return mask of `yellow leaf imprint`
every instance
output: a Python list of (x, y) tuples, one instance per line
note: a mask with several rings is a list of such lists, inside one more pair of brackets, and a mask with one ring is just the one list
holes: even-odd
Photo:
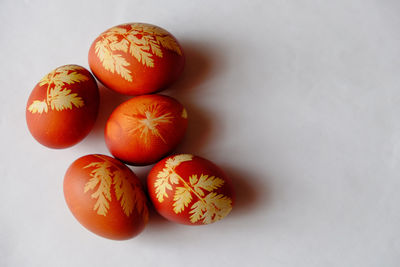
[(213, 176), (210, 177), (207, 175), (200, 174), (200, 179), (197, 179), (197, 175), (192, 175), (189, 179), (191, 185), (194, 189), (200, 196), (204, 196), (204, 190), (208, 191), (212, 191), (220, 187), (224, 184), (224, 180)]
[(112, 181), (111, 171), (110, 173), (109, 169), (112, 165), (107, 161), (103, 162), (94, 162), (87, 165), (83, 168), (95, 168), (91, 171), (90, 176), (92, 177), (85, 185), (84, 190), (84, 194), (90, 190), (94, 190), (96, 186), (98, 186), (96, 191), (90, 195), (92, 198), (97, 199), (95, 205), (93, 209), (100, 215), (106, 216), (109, 208), (109, 203), (111, 200), (111, 194), (110, 190)]
[(158, 137), (165, 143), (167, 142), (162, 135), (159, 130), (159, 126), (163, 124), (167, 124), (171, 123), (174, 118), (170, 112), (165, 112), (162, 107), (158, 104), (153, 104), (149, 106), (143, 106), (137, 109), (135, 113), (131, 115), (125, 114), (127, 118), (128, 122), (126, 126), (129, 133), (133, 134), (139, 131), (140, 135), (140, 138), (143, 139), (145, 144), (148, 145), (152, 134), (153, 135)]
[(157, 174), (157, 178), (154, 184), (157, 198), (160, 203), (164, 202), (164, 197), (169, 197), (165, 190), (172, 190), (171, 184), (179, 184), (179, 176), (176, 174), (175, 169), (178, 165), (182, 163), (182, 162), (191, 161), (194, 155), (186, 154), (181, 154), (170, 158), (167, 160), (165, 166), (162, 171)]
[[(163, 170), (158, 173), (157, 178), (154, 184), (157, 198), (160, 203), (164, 201), (164, 197), (168, 197), (166, 190), (172, 190), (172, 184), (182, 184), (183, 186), (176, 187), (173, 202), (173, 211), (177, 214), (185, 210), (189, 205), (193, 198), (192, 194), (196, 196), (198, 200), (190, 206), (190, 222), (195, 223), (201, 220), (203, 224), (208, 224), (219, 220), (225, 217), (232, 209), (232, 199), (222, 194), (217, 194), (214, 190), (219, 188), (225, 183), (223, 179), (213, 176), (201, 174), (199, 179), (197, 175), (193, 175), (189, 177), (189, 183), (187, 182), (175, 172), (175, 168), (182, 162), (191, 160), (193, 156), (185, 154), (168, 159)], [(209, 191), (206, 196), (204, 191)]]
[(129, 217), (132, 213), (135, 206), (139, 214), (143, 214), (144, 220), (148, 221), (148, 212), (144, 195), (139, 184), (134, 184), (129, 180), (124, 172), (117, 166), (116, 166), (106, 158), (99, 155), (95, 156), (101, 160), (100, 162), (93, 162), (85, 166), (84, 168), (93, 168), (90, 174), (92, 178), (85, 184), (84, 193), (88, 192), (90, 190), (94, 190), (97, 186), (97, 190), (91, 194), (92, 198), (97, 199), (93, 209), (100, 215), (106, 216), (109, 209), (109, 204), (112, 200), (111, 195), (111, 188), (114, 184), (114, 190), (117, 201), (119, 201), (124, 214)]
[(173, 209), (175, 213), (179, 213), (185, 209), (185, 207), (188, 207), (188, 204), (191, 202), (192, 198), (191, 194), (189, 189), (185, 187), (177, 187), (176, 190), (174, 197)]
[(32, 104), (27, 109), (34, 114), (37, 113), (42, 114), (43, 112), (47, 113), (50, 107), (53, 110), (61, 111), (65, 109), (71, 109), (74, 107), (79, 108), (84, 106), (84, 102), (82, 98), (77, 95), (79, 94), (73, 93), (71, 95), (71, 90), (64, 87), (65, 84), (72, 84), (88, 80), (88, 77), (75, 71), (84, 69), (83, 68), (75, 65), (67, 65), (58, 68), (54, 70), (48, 74), (40, 80), (39, 85), (42, 86), (47, 84), (46, 95), (46, 99), (42, 100), (34, 100)]
[(187, 113), (186, 109), (184, 108), (182, 111), (181, 117), (187, 119), (188, 116)]
[[(112, 73), (116, 72), (118, 74), (127, 81), (132, 82), (132, 77), (131, 72), (127, 67), (131, 65), (129, 64), (122, 55), (114, 52), (121, 52), (128, 53), (137, 59), (137, 61), (148, 67), (153, 68), (154, 66), (154, 57), (163, 58), (161, 47), (172, 51), (182, 56), (182, 52), (176, 40), (166, 31), (160, 28), (150, 25), (137, 23), (128, 25), (114, 27), (100, 35), (100, 39), (95, 43), (95, 52), (102, 64), (104, 68)], [(130, 27), (126, 30), (125, 26)]]
[(34, 114), (35, 113), (37, 113), (41, 114), (43, 112), (48, 112), (48, 106), (46, 102), (47, 101), (43, 101), (35, 100), (28, 108), (28, 110)]
[(215, 192), (210, 192), (202, 201), (201, 199), (194, 203), (191, 208), (190, 214), (192, 214), (190, 217), (191, 222), (194, 223), (202, 219), (204, 224), (209, 224), (213, 222), (217, 221), (223, 218), (228, 215), (232, 208), (232, 200), (228, 197), (221, 194), (216, 194)]
[(118, 45), (113, 45), (110, 42), (116, 41), (116, 37), (111, 36), (108, 40), (104, 37), (96, 43), (95, 47), (95, 51), (103, 66), (106, 70), (111, 72), (111, 74), (115, 72), (123, 77), (126, 81), (132, 82), (132, 77), (131, 72), (126, 67), (130, 65), (122, 55), (112, 53), (113, 50), (117, 50), (126, 52), (128, 46), (124, 47), (122, 42)]

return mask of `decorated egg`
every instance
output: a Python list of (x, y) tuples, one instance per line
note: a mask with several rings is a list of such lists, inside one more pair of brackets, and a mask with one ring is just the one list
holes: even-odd
[(141, 232), (144, 228), (148, 220), (148, 210), (146, 202), (146, 198), (139, 180), (136, 176), (129, 168), (119, 161), (106, 155), (93, 154), (84, 156), (78, 159), (70, 165), (65, 175), (64, 182), (64, 194), (67, 205), (77, 220), (86, 228), (96, 234), (106, 238), (117, 240), (122, 240), (132, 238)]
[(188, 225), (200, 225), (213, 223), (223, 218), (229, 214), (232, 209), (234, 202), (234, 192), (232, 184), (230, 180), (215, 164), (203, 158), (189, 154), (179, 154), (170, 156), (160, 161), (153, 167), (148, 176), (147, 183), (150, 198), (157, 212), (170, 221)]
[(145, 165), (153, 163), (159, 160), (174, 149), (182, 139), (185, 133), (187, 126), (187, 113), (185, 108), (177, 101), (171, 97), (159, 95), (141, 95), (133, 98), (121, 104), (113, 111), (108, 120), (105, 127), (105, 141), (112, 155), (126, 163), (133, 165)]
[(82, 140), (91, 130), (95, 122), (98, 113), (99, 101), (99, 93), (96, 81), (87, 69), (77, 65), (66, 65), (57, 68), (42, 78), (32, 91), (28, 100), (26, 108), (26, 119), (29, 131), (36, 140), (43, 145), (52, 148), (64, 148), (72, 146)]
[(99, 81), (100, 81), (107, 87), (119, 93), (130, 95), (137, 95), (146, 94), (161, 90), (176, 80), (182, 72), (185, 60), (182, 49), (177, 40), (167, 31), (157, 26), (143, 23), (127, 23), (110, 28), (98, 36), (94, 41), (89, 50), (89, 64), (92, 71)]

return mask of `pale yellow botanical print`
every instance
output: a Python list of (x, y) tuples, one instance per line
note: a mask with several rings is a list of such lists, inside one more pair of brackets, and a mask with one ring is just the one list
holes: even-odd
[[(225, 183), (223, 179), (214, 176), (210, 176), (202, 174), (199, 176), (195, 174), (189, 177), (189, 182), (187, 182), (175, 172), (175, 169), (180, 163), (191, 160), (193, 156), (185, 154), (168, 159), (163, 170), (158, 173), (157, 178), (154, 184), (157, 198), (160, 203), (164, 201), (164, 197), (168, 198), (167, 190), (172, 190), (172, 184), (181, 185), (176, 187), (173, 199), (173, 209), (176, 214), (182, 213), (191, 203), (189, 214), (191, 214), (190, 220), (193, 224), (201, 220), (203, 224), (208, 224), (219, 220), (225, 217), (232, 209), (232, 199), (222, 194), (218, 194), (213, 191), (221, 187)], [(193, 195), (198, 199), (192, 205)]]
[(114, 27), (100, 35), (99, 39), (95, 45), (95, 52), (105, 69), (113, 73), (115, 72), (127, 81), (132, 82), (133, 79), (131, 71), (127, 68), (131, 64), (121, 55), (114, 52), (119, 52), (117, 51), (128, 53), (134, 57), (145, 66), (150, 67), (154, 67), (154, 57), (163, 58), (163, 53), (161, 47), (172, 51), (182, 56), (182, 51), (174, 38), (166, 31), (160, 28), (150, 25), (137, 23), (126, 25), (129, 29), (119, 26)]
[(149, 145), (150, 141), (151, 135), (159, 137), (164, 143), (167, 143), (163, 136), (160, 132), (160, 127), (164, 124), (170, 124), (174, 118), (170, 112), (165, 112), (161, 105), (157, 104), (152, 104), (150, 105), (146, 105), (140, 106), (132, 115), (125, 114), (128, 123), (126, 125), (128, 132), (132, 134), (140, 133), (140, 137), (144, 142), (145, 145)]
[(188, 154), (180, 154), (168, 159), (166, 162), (165, 166), (162, 171), (157, 174), (157, 178), (154, 184), (157, 198), (160, 203), (164, 202), (164, 197), (169, 197), (165, 190), (172, 190), (171, 184), (179, 184), (179, 176), (175, 173), (175, 168), (183, 162), (191, 161), (194, 155)]
[(79, 108), (84, 106), (84, 100), (75, 93), (71, 93), (71, 90), (64, 87), (66, 83), (67, 85), (88, 80), (88, 77), (75, 71), (83, 69), (79, 66), (71, 65), (67, 65), (58, 68), (51, 72), (41, 79), (39, 83), (40, 86), (47, 85), (46, 94), (46, 99), (42, 100), (34, 100), (32, 104), (28, 108), (29, 112), (42, 114), (43, 112), (47, 113), (49, 109), (60, 111), (67, 109), (71, 109), (74, 107)]
[[(189, 213), (191, 214), (190, 219), (192, 223), (202, 220), (204, 224), (208, 224), (219, 220), (223, 218), (231, 211), (232, 207), (232, 200), (228, 197), (222, 194), (218, 194), (212, 191), (222, 186), (225, 183), (222, 179), (211, 176), (211, 177), (201, 174), (199, 181), (195, 175), (190, 177), (190, 186), (185, 188), (190, 191), (200, 199), (192, 205)], [(204, 194), (203, 189), (209, 192), (207, 195)]]
[(187, 119), (188, 116), (187, 113), (186, 109), (184, 108), (182, 111), (181, 117), (185, 119)]
[(140, 185), (135, 185), (131, 183), (124, 172), (107, 159), (99, 155), (95, 155), (102, 161), (97, 162), (93, 162), (85, 166), (84, 168), (92, 168), (90, 175), (92, 178), (84, 185), (84, 194), (90, 190), (95, 190), (91, 195), (92, 198), (97, 199), (93, 209), (100, 215), (106, 216), (108, 212), (112, 198), (111, 197), (111, 187), (113, 185), (116, 198), (119, 202), (124, 213), (128, 218), (132, 213), (135, 206), (139, 214), (143, 214), (146, 222), (148, 218), (148, 211), (145, 202), (145, 197), (141, 189)]

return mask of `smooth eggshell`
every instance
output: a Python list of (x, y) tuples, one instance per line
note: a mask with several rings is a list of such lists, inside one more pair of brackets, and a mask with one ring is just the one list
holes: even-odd
[(122, 240), (132, 238), (141, 232), (144, 228), (148, 220), (148, 211), (146, 198), (139, 180), (136, 176), (129, 168), (119, 161), (113, 158), (103, 155), (94, 154), (84, 156), (78, 159), (71, 164), (66, 173), (64, 179), (64, 194), (67, 205), (77, 220), (86, 228), (96, 234), (106, 238), (117, 240)]
[(116, 108), (110, 116), (106, 124), (105, 131), (105, 141), (112, 155), (126, 163), (133, 165), (145, 165), (153, 163), (159, 160), (174, 149), (182, 139), (185, 133), (187, 126), (187, 113), (185, 108), (177, 101), (169, 96), (156, 95), (144, 95), (135, 97), (123, 103)]
[(89, 65), (96, 78), (100, 81), (107, 87), (119, 93), (130, 95), (138, 95), (152, 93), (163, 89), (169, 85), (177, 79), (183, 70), (185, 59), (182, 49), (177, 40), (168, 32), (160, 27), (154, 25), (142, 23), (127, 23), (110, 28), (98, 36), (94, 41), (89, 50)]
[(147, 181), (148, 190), (150, 198), (157, 212), (167, 219), (174, 222), (189, 225), (201, 225), (215, 222), (225, 217), (231, 210), (234, 204), (235, 195), (231, 180), (214, 164), (206, 159), (188, 154), (180, 154), (167, 157), (156, 164), (149, 173)]
[(36, 140), (43, 145), (52, 148), (65, 148), (74, 145), (83, 139), (90, 131), (95, 123), (98, 112), (99, 102), (99, 93), (96, 81), (87, 69), (77, 65), (66, 65), (57, 68), (42, 78), (42, 79), (34, 88), (29, 97), (26, 108), (26, 119), (29, 131)]

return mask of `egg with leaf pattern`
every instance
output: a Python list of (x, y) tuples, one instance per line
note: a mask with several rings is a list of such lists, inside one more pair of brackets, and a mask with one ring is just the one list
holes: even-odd
[(92, 154), (81, 157), (72, 163), (65, 174), (63, 187), (65, 199), (68, 206), (75, 218), (86, 228), (92, 232), (103, 237), (116, 240), (122, 240), (131, 238), (139, 234), (144, 228), (148, 220), (148, 215), (147, 200), (139, 180), (133, 172), (125, 165), (121, 162), (108, 156), (97, 154)]
[(209, 160), (189, 154), (180, 154), (170, 156), (160, 161), (151, 170), (147, 179), (147, 184), (150, 198), (157, 212), (170, 221), (188, 225), (200, 225), (209, 224), (222, 219), (230, 213), (234, 204), (235, 195), (231, 180), (222, 172), (222, 170)]
[(96, 81), (87, 69), (77, 65), (65, 65), (55, 69), (43, 77), (35, 87), (31, 93), (26, 106), (26, 121), (30, 132), (35, 139), (43, 145), (52, 148), (65, 148), (74, 145), (83, 139), (92, 129), (97, 117), (99, 104), (99, 93)]
[(174, 36), (162, 28), (154, 25), (143, 23), (127, 23), (110, 28), (98, 36), (94, 41), (89, 50), (89, 64), (92, 71), (98, 80), (102, 82), (105, 86), (119, 93), (130, 95), (138, 95), (151, 93), (165, 88), (177, 79), (183, 70), (185, 59), (182, 48)]

